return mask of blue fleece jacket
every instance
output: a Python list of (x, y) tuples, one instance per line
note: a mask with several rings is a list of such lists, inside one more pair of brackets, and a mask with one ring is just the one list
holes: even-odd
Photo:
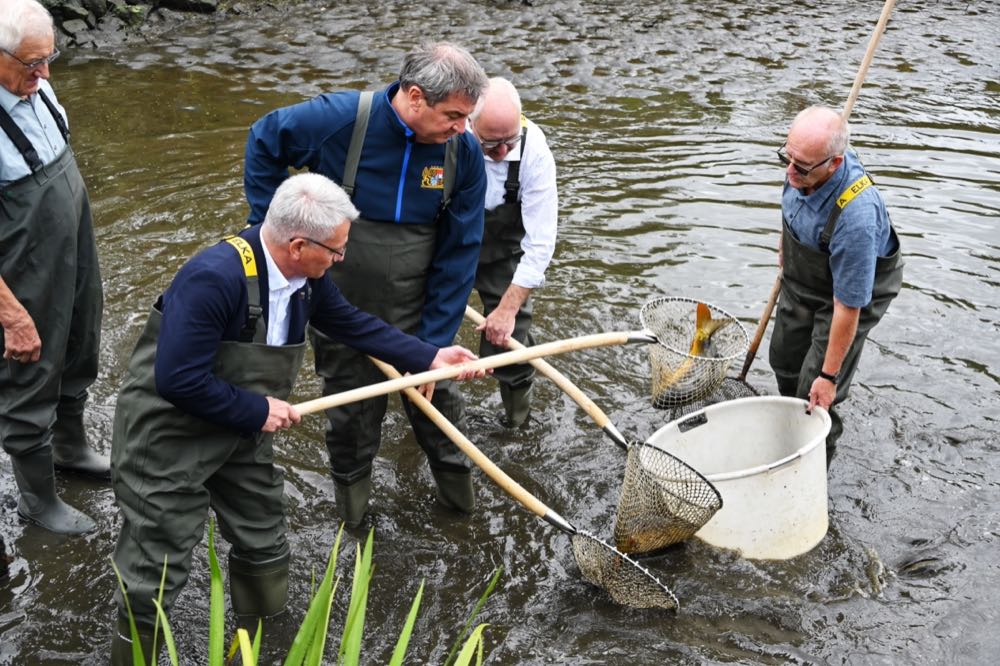
[[(347, 152), (354, 126), (360, 93), (353, 91), (320, 95), (310, 100), (270, 112), (251, 126), (246, 146), (244, 181), (252, 224), (262, 221), (275, 190), (289, 174), (288, 168), (307, 168), (342, 184)], [(413, 132), (399, 117), (389, 102), (400, 86), (398, 82), (375, 94), (352, 199), (364, 218), (373, 222), (403, 224), (432, 224), (436, 220), (442, 197), (440, 171), (444, 162), (445, 144), (420, 144), (413, 140)], [(481, 150), (470, 133), (452, 137), (459, 145), (455, 187), (447, 214), (438, 228), (436, 252), (428, 271), (426, 298), (417, 336), (437, 346), (450, 346), (462, 322), (465, 307), (474, 282), (482, 236), (486, 179)]]

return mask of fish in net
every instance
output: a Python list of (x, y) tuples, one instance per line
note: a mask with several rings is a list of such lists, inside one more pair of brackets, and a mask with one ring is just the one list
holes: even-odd
[(719, 388), (734, 360), (742, 356), (749, 346), (749, 336), (740, 322), (730, 314), (710, 304), (680, 297), (664, 297), (647, 302), (640, 311), (640, 320), (644, 328), (655, 336), (659, 343), (648, 345), (652, 376), (652, 402), (657, 408), (672, 409), (709, 397)]
[(640, 554), (652, 553), (690, 538), (711, 519), (722, 506), (722, 495), (704, 476), (675, 456), (653, 445), (645, 443), (634, 443), (629, 447), (624, 478), (618, 503), (614, 536), (616, 547), (625, 553)]

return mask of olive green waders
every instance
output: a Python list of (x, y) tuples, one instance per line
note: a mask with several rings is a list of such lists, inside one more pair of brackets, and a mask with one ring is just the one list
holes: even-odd
[[(523, 253), (520, 244), (525, 234), (520, 205), (517, 199), (519, 187), (519, 162), (509, 162), (505, 189), (505, 200), (493, 210), (485, 213), (484, 235), (475, 282), (475, 287), (483, 303), (484, 315), (488, 316), (499, 304), (503, 295), (510, 284)], [(530, 395), (535, 370), (529, 363), (494, 368), (493, 377), (498, 380), (507, 424), (513, 427), (520, 426), (527, 420), (530, 410)], [(527, 346), (535, 344), (530, 332), (533, 308), (530, 296), (517, 312), (512, 338)], [(488, 357), (508, 350), (493, 345), (481, 334), (479, 353), (480, 357)], [(526, 132), (522, 132), (521, 150), (523, 155)]]
[[(140, 630), (149, 634), (156, 618), (152, 598), (156, 598), (166, 555), (167, 565), (162, 605), (168, 612), (188, 578), (194, 548), (200, 543), (210, 506), (214, 510), (222, 536), (232, 544), (229, 560), (230, 593), (235, 614), (255, 619), (281, 613), (286, 603), (289, 550), (283, 506), (283, 472), (273, 465), (272, 433), (241, 434), (183, 412), (156, 394), (153, 365), (162, 314), (153, 308), (133, 355), (117, 402), (112, 449), (113, 485), (123, 519), (114, 558), (127, 588), (130, 606)], [(263, 395), (287, 399), (302, 361), (305, 344), (281, 346), (241, 342), (221, 342), (213, 373), (226, 382)], [(131, 645), (118, 631), (112, 643), (112, 663), (131, 664)], [(116, 596), (120, 621), (128, 617), (120, 591)], [(263, 319), (259, 319), (256, 340), (264, 339)]]
[(56, 497), (53, 467), (62, 463), (99, 476), (107, 476), (108, 460), (89, 449), (83, 427), (83, 413), (88, 389), (97, 376), (103, 296), (89, 201), (70, 146), (56, 160), (0, 190), (0, 274), (34, 321), (42, 343), (40, 361), (26, 364), (11, 360), (0, 361), (0, 441), (11, 458), (20, 495), (18, 514), (25, 519), (57, 533), (80, 534), (95, 528), (92, 520)]
[[(417, 331), (425, 298), (426, 278), (435, 247), (436, 225), (412, 225), (371, 222), (360, 218), (352, 224), (349, 249), (343, 261), (333, 265), (331, 272), (333, 280), (352, 304), (411, 334)], [(380, 444), (382, 423), (387, 405), (387, 395), (326, 410), (329, 420), (326, 437), (336, 489), (337, 511), (349, 528), (361, 524), (368, 505), (372, 464)], [(430, 421), (404, 398), (403, 403), (418, 443), (427, 456), (438, 490), (438, 498), (447, 506), (466, 512), (475, 508), (469, 459)], [(310, 327), (310, 338), (314, 347), (317, 373), (324, 377), (324, 395), (384, 381), (385, 377), (364, 355), (344, 345), (335, 342)], [(431, 402), (457, 427), (464, 429), (464, 404), (455, 382), (443, 381), (436, 384)]]
[[(785, 220), (782, 239), (783, 259), (782, 282), (775, 325), (771, 340), (769, 358), (781, 395), (808, 399), (812, 383), (819, 374), (826, 354), (833, 314), (833, 283), (828, 254), (798, 242)], [(897, 251), (890, 256), (877, 258), (872, 301), (861, 309), (857, 331), (841, 367), (834, 401), (830, 408), (831, 428), (826, 441), (828, 466), (835, 452), (836, 442), (843, 430), (843, 424), (833, 407), (846, 399), (867, 335), (885, 313), (890, 303), (901, 290), (903, 265), (897, 239)], [(827, 228), (831, 237), (836, 218), (832, 216)]]

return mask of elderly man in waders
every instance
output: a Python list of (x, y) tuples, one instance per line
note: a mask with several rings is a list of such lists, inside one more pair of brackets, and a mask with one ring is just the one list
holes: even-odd
[[(112, 455), (114, 488), (123, 519), (114, 559), (122, 575), (145, 655), (149, 658), (164, 556), (167, 563), (162, 605), (168, 612), (188, 578), (193, 550), (201, 540), (210, 507), (215, 512), (222, 536), (232, 544), (228, 568), (231, 602), (241, 626), (255, 628), (258, 620), (280, 614), (286, 603), (290, 555), (283, 506), (283, 473), (273, 465), (272, 433), (299, 422), (301, 416), (287, 401), (303, 358), (307, 323), (332, 339), (383, 360), (408, 373), (475, 360), (473, 352), (457, 346), (440, 349), (404, 333), (350, 304), (326, 274), (331, 265), (344, 260), (351, 223), (358, 215), (346, 194), (330, 180), (318, 174), (300, 174), (285, 181), (274, 195), (264, 222), (206, 249), (184, 265), (150, 312), (147, 325), (134, 350), (115, 411)], [(118, 625), (112, 643), (112, 664), (132, 664), (125, 598), (118, 592)], [(464, 371), (458, 380), (484, 375), (483, 371)]]
[(56, 497), (54, 468), (77, 472), (107, 480), (110, 476), (108, 457), (97, 454), (88, 444), (83, 418), (88, 389), (97, 376), (103, 295), (88, 195), (71, 150), (66, 116), (47, 80), (50, 64), (57, 56), (51, 14), (35, 0), (4, 0), (0, 8), (0, 322), (4, 360), (0, 368), (0, 440), (11, 461), (20, 496), (16, 510), (22, 519), (59, 534), (79, 535), (96, 529), (93, 520)]
[(782, 281), (775, 327), (770, 344), (770, 361), (781, 394), (809, 400), (809, 408), (818, 405), (830, 411), (832, 426), (826, 442), (828, 466), (834, 454), (836, 442), (844, 428), (833, 407), (846, 399), (867, 335), (880, 320), (901, 288), (903, 263), (898, 240), (881, 196), (850, 146), (848, 124), (831, 108), (815, 106), (798, 113), (778, 156), (787, 169), (782, 199), (783, 229), (779, 249)]
[[(247, 140), (244, 179), (252, 224), (260, 219), (276, 187), (289, 176), (288, 167), (303, 168), (328, 176), (343, 186), (362, 215), (352, 229), (352, 252), (332, 269), (332, 278), (351, 302), (435, 346), (451, 344), (464, 318), (464, 310), (473, 285), (482, 236), (485, 177), (479, 146), (465, 131), (466, 123), (488, 81), (483, 71), (470, 54), (455, 45), (440, 43), (421, 46), (405, 56), (399, 80), (380, 91), (330, 93), (268, 114), (253, 124)], [(373, 462), (379, 449), (387, 401), (386, 395), (328, 410), (327, 446), (330, 456), (337, 511), (348, 527), (358, 527), (366, 517), (372, 485)], [(427, 458), (441, 504), (464, 513), (474, 510), (474, 496), (470, 460), (425, 416), (406, 399), (402, 401), (419, 444)], [(311, 335), (318, 373), (324, 378), (324, 394), (336, 393), (385, 380), (381, 372), (365, 357), (316, 333)], [(466, 416), (462, 396), (452, 381), (438, 382), (432, 403), (461, 430)]]
[[(557, 229), (558, 205), (555, 162), (542, 130), (523, 115), (520, 98), (515, 87), (504, 78), (492, 78), (480, 104), (472, 116), (470, 125), (482, 148), (488, 180), (485, 204), (484, 236), (474, 285), (483, 303), (485, 322), (476, 328), (481, 334), (479, 353), (484, 357), (505, 351), (511, 337), (526, 345), (534, 344), (530, 331), (533, 307), (532, 292), (544, 284), (546, 270), (554, 253)], [(534, 371), (529, 363), (496, 368), (493, 374), (498, 381), (505, 414), (504, 423), (511, 428), (527, 422), (530, 410), (530, 396)]]

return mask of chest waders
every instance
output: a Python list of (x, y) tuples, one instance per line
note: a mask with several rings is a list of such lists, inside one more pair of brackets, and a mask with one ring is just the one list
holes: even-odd
[[(856, 195), (872, 184), (866, 175), (838, 197), (821, 236), (821, 251), (812, 248), (795, 239), (787, 220), (783, 220), (782, 244), (783, 254), (782, 283), (775, 325), (770, 345), (769, 359), (781, 394), (808, 400), (810, 388), (822, 367), (828, 343), (833, 314), (833, 281), (827, 249), (841, 211)], [(869, 304), (861, 308), (857, 331), (841, 367), (834, 402), (830, 409), (831, 429), (827, 439), (827, 465), (834, 454), (836, 442), (843, 430), (842, 421), (833, 408), (846, 398), (868, 334), (885, 313), (890, 303), (901, 290), (903, 264), (897, 236), (893, 228), (891, 234), (896, 243), (896, 251), (890, 256), (877, 258), (872, 298)], [(850, 190), (857, 184), (861, 189)]]
[[(489, 316), (499, 304), (512, 279), (523, 254), (521, 243), (525, 235), (521, 207), (518, 197), (520, 190), (520, 161), (510, 161), (504, 187), (504, 201), (493, 210), (485, 212), (484, 236), (475, 281), (475, 287), (483, 303), (485, 317)], [(493, 377), (498, 381), (507, 424), (512, 427), (520, 426), (527, 420), (530, 409), (530, 398), (534, 369), (529, 363), (494, 368)], [(530, 332), (533, 313), (533, 300), (529, 297), (516, 314), (512, 338), (529, 347), (536, 342)], [(492, 344), (481, 334), (478, 354), (484, 358), (508, 350)], [(522, 114), (520, 151), (523, 159), (527, 130), (527, 120)]]
[[(20, 495), (17, 512), (24, 519), (57, 533), (80, 534), (96, 528), (88, 517), (62, 502), (55, 494), (54, 468), (62, 467), (107, 478), (109, 470), (108, 458), (95, 453), (88, 445), (82, 419), (88, 389), (97, 376), (103, 295), (88, 195), (68, 141), (69, 134), (61, 115), (41, 90), (39, 94), (67, 142), (60, 156), (43, 166), (34, 148), (4, 109), (0, 109), (0, 126), (19, 150), (33, 173), (0, 187), (0, 274), (32, 319), (42, 343), (40, 361), (33, 363), (0, 360), (0, 441), (11, 458)], [(0, 329), (0, 345), (6, 344)]]
[[(430, 224), (400, 224), (376, 222), (360, 217), (351, 226), (349, 249), (343, 261), (333, 265), (329, 274), (350, 303), (413, 335), (418, 329), (425, 299), (426, 283), (436, 247), (437, 227), (445, 213), (454, 185), (457, 157), (454, 142), (449, 142), (445, 155), (444, 187), (437, 220)], [(326, 410), (329, 422), (326, 432), (338, 514), (349, 527), (359, 526), (365, 515), (370, 497), (372, 464), (380, 445), (381, 428), (387, 405), (387, 395)], [(443, 503), (467, 512), (475, 506), (468, 458), (439, 429), (406, 400), (402, 401), (418, 442), (427, 457)], [(384, 381), (384, 376), (363, 354), (335, 342), (310, 327), (317, 373), (324, 378), (324, 395)], [(372, 92), (362, 93), (345, 166), (343, 188), (352, 196), (355, 178), (367, 128)], [(460, 428), (464, 427), (464, 404), (454, 381), (437, 382), (432, 403)]]
[[(114, 557), (129, 592), (129, 602), (139, 628), (152, 629), (156, 611), (150, 599), (157, 597), (165, 555), (168, 561), (163, 598), (164, 609), (169, 611), (189, 576), (193, 549), (201, 542), (209, 508), (214, 509), (221, 535), (232, 544), (229, 559), (230, 595), (237, 616), (267, 617), (281, 612), (286, 602), (289, 552), (283, 506), (283, 472), (273, 465), (272, 433), (239, 433), (180, 410), (157, 394), (154, 377), (154, 363), (162, 315), (154, 306), (130, 360), (115, 412), (112, 451), (114, 491), (122, 514), (122, 526)], [(250, 317), (240, 341), (222, 341), (213, 366), (213, 375), (243, 389), (285, 400), (290, 393), (304, 356), (305, 343), (282, 346), (267, 346), (255, 260), (245, 264)], [(114, 663), (131, 663), (124, 599), (118, 591), (119, 631), (112, 651)], [(117, 651), (123, 651), (129, 661), (114, 661)], [(246, 242), (236, 238), (228, 241), (236, 246)]]

